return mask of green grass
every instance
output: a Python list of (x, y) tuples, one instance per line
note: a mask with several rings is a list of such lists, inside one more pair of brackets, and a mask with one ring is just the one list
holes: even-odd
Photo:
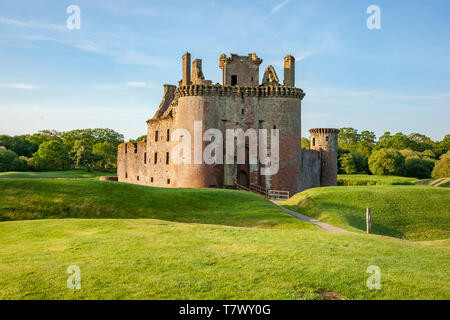
[(419, 180), (414, 182), (414, 184), (419, 185), (429, 185), (433, 186), (438, 187), (450, 188), (450, 178), (431, 178), (429, 179), (425, 179)]
[(115, 173), (105, 172), (94, 170), (90, 171), (79, 169), (73, 170), (57, 171), (35, 172), (0, 172), (0, 179), (5, 178), (34, 178), (57, 179), (92, 179), (97, 179), (101, 176), (115, 176)]
[(413, 181), (418, 180), (415, 178), (395, 176), (382, 176), (359, 174), (340, 174), (337, 181), (339, 186), (359, 186), (382, 185), (411, 185)]
[(95, 219), (114, 218), (146, 218), (172, 221), (239, 226), (248, 226), (265, 228), (310, 229), (315, 227), (288, 215), (271, 202), (255, 194), (243, 191), (219, 189), (190, 189), (158, 188), (106, 181), (82, 180), (22, 179), (0, 179), (0, 221), (11, 220), (74, 218), (91, 218)]
[(414, 240), (429, 240), (448, 239), (450, 234), (450, 190), (443, 188), (437, 188), (425, 186), (374, 186), (372, 187), (334, 187), (309, 189), (296, 195), (290, 199), (280, 204), (285, 207), (342, 228), (353, 231), (365, 231), (365, 212), (367, 207), (372, 208), (372, 233)]
[[(450, 248), (448, 240), (438, 241), (414, 242), (357, 233), (330, 233), (288, 215), (262, 197), (242, 191), (214, 189), (173, 189), (155, 188), (105, 181), (60, 179), (0, 179), (0, 218), (7, 221), (0, 222), (0, 299), (322, 299), (322, 292), (333, 292), (345, 299), (450, 299)], [(68, 290), (67, 285), (67, 268), (74, 265), (81, 267), (82, 290)], [(382, 290), (370, 290), (365, 286), (369, 275), (365, 270), (372, 265), (380, 266)], [(388, 187), (340, 187), (309, 190), (380, 190)], [(445, 189), (414, 186), (393, 187), (450, 191)]]
[[(428, 247), (402, 241), (354, 234), (339, 234), (318, 230), (284, 230), (247, 228), (181, 223), (144, 219), (119, 219), (103, 220), (68, 219), (4, 222), (0, 223), (0, 299), (320, 299), (320, 292), (334, 292), (344, 299), (450, 299), (450, 249)], [(70, 290), (66, 288), (67, 268), (73, 264), (81, 268), (82, 290)], [(367, 269), (372, 264), (381, 268), (381, 290), (370, 290), (366, 287)]]

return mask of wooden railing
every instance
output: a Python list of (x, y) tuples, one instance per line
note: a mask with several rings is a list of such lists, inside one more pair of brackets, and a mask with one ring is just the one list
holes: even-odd
[(260, 186), (252, 184), (248, 187), (241, 185), (236, 183), (235, 186), (236, 189), (241, 190), (252, 192), (260, 195), (268, 199), (273, 200), (285, 200), (289, 199), (289, 191), (275, 190), (268, 190)]
[(289, 198), (289, 191), (273, 190), (269, 190), (268, 193), (268, 198), (272, 200), (288, 200)]

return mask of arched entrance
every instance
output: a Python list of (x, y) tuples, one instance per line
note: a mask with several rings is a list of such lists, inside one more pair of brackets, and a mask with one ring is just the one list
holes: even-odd
[(239, 172), (238, 170), (237, 183), (240, 185), (244, 186), (248, 188), (249, 186), (249, 179), (248, 175), (245, 171), (241, 170)]

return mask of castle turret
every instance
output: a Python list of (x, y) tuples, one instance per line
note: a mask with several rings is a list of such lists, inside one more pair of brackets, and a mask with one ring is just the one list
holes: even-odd
[(338, 142), (338, 136), (339, 130), (332, 128), (316, 128), (314, 129), (310, 129), (309, 131), (311, 135), (311, 144), (310, 148), (321, 152), (320, 184), (322, 186), (337, 186), (337, 164)]

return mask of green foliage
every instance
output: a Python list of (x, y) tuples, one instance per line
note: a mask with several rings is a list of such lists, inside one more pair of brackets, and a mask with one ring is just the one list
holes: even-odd
[(405, 159), (406, 176), (411, 177), (415, 177), (419, 179), (431, 178), (430, 177), (434, 166), (434, 162), (429, 160), (418, 158), (420, 157), (414, 156), (413, 157), (409, 157)]
[(310, 140), (308, 138), (302, 137), (301, 140), (301, 148), (304, 149), (309, 149), (310, 147)]
[(343, 173), (349, 174), (353, 174), (358, 172), (356, 168), (356, 165), (352, 156), (352, 154), (348, 153), (350, 154), (345, 154), (340, 157), (339, 159), (341, 168)]
[(115, 176), (115, 174), (110, 173), (102, 171), (92, 170), (88, 171), (84, 169), (72, 169), (70, 170), (58, 171), (26, 172), (6, 172), (0, 173), (0, 179), (79, 179), (98, 180), (100, 176)]
[(343, 172), (348, 174), (359, 173), (368, 173), (368, 159), (362, 154), (358, 152), (354, 152), (356, 153), (351, 153), (342, 155), (339, 160), (341, 164), (341, 168)]
[(439, 154), (444, 154), (449, 151), (450, 151), (450, 134), (449, 134), (445, 136), (442, 141), (439, 142), (438, 145)]
[(94, 145), (92, 151), (93, 155), (97, 156), (97, 162), (95, 167), (100, 168), (107, 171), (115, 171), (117, 168), (117, 151), (118, 149), (116, 144), (111, 142), (106, 141), (104, 142), (100, 142)]
[(58, 140), (62, 143), (62, 139), (60, 133), (55, 130), (42, 130), (37, 133), (27, 137), (28, 141), (35, 144), (39, 147), (42, 143), (54, 140)]
[(13, 160), (12, 164), (11, 169), (13, 171), (27, 171), (28, 169), (27, 161), (21, 157), (17, 157)]
[(405, 173), (405, 159), (403, 155), (399, 151), (391, 149), (381, 149), (372, 153), (368, 161), (370, 171), (376, 175), (394, 175), (403, 176)]
[(16, 158), (18, 158), (17, 154), (14, 151), (8, 150), (3, 146), (0, 146), (0, 172), (7, 171), (9, 171), (13, 169), (13, 163)]
[(37, 152), (33, 154), (36, 170), (64, 170), (70, 168), (70, 159), (68, 153), (67, 147), (63, 144), (57, 140), (51, 140), (41, 144)]
[(17, 136), (0, 135), (0, 146), (4, 146), (7, 149), (15, 152), (19, 156), (25, 156), (30, 157), (33, 153), (37, 151), (38, 145), (34, 144), (27, 140), (28, 136), (27, 135)]
[(431, 176), (434, 178), (441, 178), (450, 177), (450, 151), (448, 151), (448, 152), (441, 156), (439, 161), (436, 164), (432, 172)]
[(139, 137), (134, 141), (137, 142), (143, 141), (147, 139), (147, 135), (143, 135)]
[(450, 190), (445, 188), (437, 188), (429, 186), (394, 186), (345, 187), (327, 188), (315, 188), (304, 191), (281, 203), (285, 207), (325, 222), (348, 230), (365, 232), (365, 215), (367, 206), (372, 209), (372, 233), (390, 236), (412, 240), (427, 240), (448, 239), (450, 235), (450, 207), (446, 204), (450, 203)]
[(359, 153), (367, 157), (369, 157), (375, 144), (376, 137), (374, 133), (370, 131), (363, 131), (360, 133), (354, 128), (347, 127), (345, 128), (341, 128), (338, 137), (338, 144), (340, 149), (353, 153)]

